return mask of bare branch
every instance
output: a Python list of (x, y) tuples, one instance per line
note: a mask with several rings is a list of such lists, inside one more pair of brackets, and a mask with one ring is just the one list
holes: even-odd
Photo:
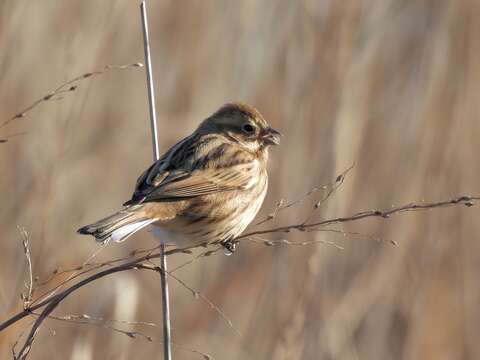
[(461, 196), (455, 198), (443, 201), (426, 203), (410, 203), (402, 206), (381, 210), (371, 210), (359, 212), (347, 217), (339, 217), (311, 223), (302, 223), (277, 227), (268, 229), (255, 231), (239, 236), (237, 240), (263, 234), (276, 233), (287, 233), (296, 230), (301, 232), (312, 231), (318, 231), (316, 228), (335, 224), (355, 221), (371, 217), (390, 218), (393, 214), (415, 211), (422, 211), (457, 205), (463, 205), (469, 207), (473, 206), (476, 201), (480, 200), (480, 196)]
[[(139, 268), (139, 264), (151, 259), (160, 258), (160, 252), (155, 252), (132, 260), (127, 262), (96, 273), (74, 284), (68, 288), (49, 298), (40, 302), (30, 305), (29, 308), (17, 314), (0, 324), (0, 332), (7, 328), (16, 322), (31, 314), (34, 311), (45, 306), (52, 306), (54, 307), (50, 310), (46, 308), (44, 310), (49, 310), (47, 316), (61, 301), (80, 288), (96, 280), (115, 273), (130, 270), (135, 270)], [(184, 248), (177, 248), (169, 250), (165, 253), (168, 256), (179, 253), (183, 253), (186, 251), (202, 245), (195, 245)]]
[[(114, 259), (100, 263), (90, 263), (91, 259), (95, 257), (104, 248), (102, 247), (91, 256), (81, 265), (70, 269), (62, 270), (55, 269), (49, 277), (34, 288), (34, 293), (38, 287), (46, 285), (59, 275), (74, 272), (76, 272), (58, 284), (52, 289), (50, 289), (36, 298), (31, 305), (38, 303), (47, 297), (51, 291), (56, 290), (61, 288), (73, 280), (97, 270), (120, 263), (135, 259), (136, 256), (140, 254), (146, 254), (147, 258), (155, 253), (155, 250), (159, 250), (160, 246), (156, 246), (149, 249), (141, 249), (133, 250), (128, 256)], [(171, 251), (167, 254), (182, 253), (191, 254), (191, 249), (198, 247), (200, 245), (194, 245), (194, 246), (182, 248), (175, 248), (174, 251)], [(183, 265), (186, 265), (194, 261), (194, 259)], [(207, 246), (205, 244), (201, 246)], [(212, 253), (210, 249), (209, 253)], [(208, 257), (208, 254), (204, 255)], [(177, 267), (174, 271), (178, 269)]]
[[(153, 268), (145, 263), (162, 256), (159, 250), (153, 249), (146, 251), (137, 251), (129, 255), (129, 258), (112, 260), (108, 262), (95, 265), (91, 268), (70, 277), (70, 281), (75, 278), (106, 266), (110, 267), (92, 274), (61, 291), (47, 298), (35, 303), (31, 303), (27, 308), (0, 324), (0, 332), (20, 320), (30, 315), (38, 309), (43, 308), (34, 322), (23, 346), (16, 358), (25, 359), (33, 343), (39, 328), (44, 320), (49, 317), (54, 309), (67, 297), (80, 288), (103, 277), (119, 272), (138, 269), (146, 269), (158, 271), (158, 267)], [(410, 203), (402, 206), (381, 210), (371, 210), (359, 212), (347, 217), (337, 217), (316, 222), (295, 224), (251, 232), (238, 237), (237, 240), (246, 239), (261, 241), (267, 245), (306, 245), (314, 243), (324, 243), (338, 247), (338, 245), (324, 241), (317, 241), (295, 242), (287, 240), (268, 240), (260, 238), (256, 235), (272, 233), (287, 233), (293, 230), (304, 232), (313, 231), (324, 231), (337, 232), (346, 235), (350, 233), (335, 229), (330, 229), (326, 226), (335, 224), (356, 221), (363, 219), (376, 217), (385, 219), (397, 214), (413, 211), (423, 211), (450, 206), (463, 205), (469, 207), (473, 206), (480, 198), (476, 196), (462, 196), (451, 199), (437, 202), (430, 202)], [(179, 253), (191, 253), (192, 249), (206, 246), (208, 244), (197, 244), (183, 248), (174, 248), (164, 252), (167, 256)], [(217, 253), (222, 248), (217, 244), (216, 248), (205, 251), (186, 263), (176, 268), (172, 272), (177, 270), (201, 258)], [(192, 293), (199, 295), (196, 291), (188, 287)], [(87, 262), (79, 268), (84, 268)], [(209, 306), (215, 306), (210, 301)], [(143, 255), (137, 257), (138, 253)]]
[(134, 64), (120, 65), (107, 65), (101, 70), (85, 73), (70, 80), (62, 84), (56, 88), (32, 103), (18, 113), (3, 122), (0, 126), (2, 128), (11, 122), (17, 119), (25, 117), (29, 112), (43, 102), (54, 101), (63, 99), (63, 95), (74, 91), (79, 87), (78, 83), (86, 79), (95, 77), (106, 73), (112, 70), (118, 70), (135, 67), (143, 67), (143, 63), (132, 63)]

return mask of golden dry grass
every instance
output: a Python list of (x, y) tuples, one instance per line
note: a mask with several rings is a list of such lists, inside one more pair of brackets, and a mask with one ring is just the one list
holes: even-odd
[[(315, 186), (327, 183), (354, 161), (356, 165), (343, 186), (318, 212), (318, 218), (350, 214), (361, 209), (381, 208), (417, 200), (438, 200), (462, 194), (479, 194), (480, 172), (479, 152), (480, 6), (476, 1), (406, 0), (237, 1), (161, 1), (149, 4), (161, 147), (164, 151), (224, 102), (238, 99), (256, 105), (272, 125), (285, 133), (282, 146), (272, 151), (270, 191), (262, 212), (264, 217), (280, 197), (292, 199)], [(217, 359), (476, 359), (480, 350), (480, 286), (479, 209), (458, 207), (349, 224), (343, 228), (399, 242), (398, 248), (353, 236), (323, 233), (287, 234), (290, 240), (317, 239), (335, 241), (346, 248), (342, 251), (326, 245), (270, 247), (244, 243), (233, 257), (211, 256), (182, 269), (177, 275), (220, 307), (244, 336), (239, 337), (214, 310), (172, 280), (173, 340), (180, 345), (210, 354)], [(17, 224), (30, 231), (34, 274), (44, 280), (55, 268), (64, 269), (81, 263), (97, 248), (93, 242), (74, 233), (78, 227), (112, 211), (128, 198), (137, 176), (152, 161), (145, 80), (142, 68), (113, 71), (81, 82), (79, 88), (60, 101), (44, 103), (0, 130), (0, 137), (24, 131), (28, 133), (0, 144), (1, 175), (0, 312), (2, 320), (19, 308), (26, 267)], [(0, 123), (69, 78), (112, 64), (144, 62), (137, 2), (127, 1), (31, 1), (5, 0), (0, 3)], [(161, 321), (158, 278), (148, 273), (133, 272), (113, 276), (86, 287), (63, 303), (55, 314), (85, 314), (125, 320)], [(162, 359), (160, 345), (91, 326), (67, 324), (50, 320), (37, 337), (30, 359), (134, 359)], [(103, 260), (154, 244), (146, 232), (123, 244), (109, 247), (99, 255)], [(0, 358), (8, 358), (15, 339), (29, 321), (24, 321), (0, 336)], [(291, 223), (309, 212), (307, 204), (294, 211), (286, 211), (274, 221), (278, 224)], [(190, 352), (175, 350), (174, 359), (201, 358)], [(169, 259), (172, 267), (190, 258), (184, 255)], [(151, 336), (161, 338), (160, 329), (141, 328)]]

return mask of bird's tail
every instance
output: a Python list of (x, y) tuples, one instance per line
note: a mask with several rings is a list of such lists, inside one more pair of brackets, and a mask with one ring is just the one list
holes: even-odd
[(83, 227), (77, 230), (78, 234), (90, 235), (94, 236), (98, 242), (106, 243), (112, 240), (116, 242), (121, 242), (125, 240), (130, 236), (141, 229), (156, 221), (158, 219), (153, 219), (145, 216), (145, 215), (138, 206), (131, 206), (123, 209), (115, 213), (92, 224)]

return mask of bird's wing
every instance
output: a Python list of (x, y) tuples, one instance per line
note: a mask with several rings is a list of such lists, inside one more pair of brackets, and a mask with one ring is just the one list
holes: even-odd
[[(200, 168), (191, 167), (192, 157), (202, 163), (202, 159), (195, 152), (198, 147), (198, 141), (190, 137), (183, 140), (171, 149), (140, 176), (137, 182), (136, 188), (131, 200), (124, 204), (129, 205), (152, 201), (177, 201), (215, 193), (246, 188), (251, 184), (256, 172), (256, 167), (250, 162), (246, 161), (226, 167)], [(217, 149), (213, 147), (202, 155), (207, 159)]]
[(237, 166), (227, 169), (219, 169), (197, 170), (192, 172), (176, 171), (167, 176), (162, 183), (157, 186), (152, 187), (149, 192), (144, 198), (143, 202), (167, 200), (172, 201), (192, 198), (210, 194), (246, 188), (252, 180), (252, 174), (246, 171), (246, 167)]

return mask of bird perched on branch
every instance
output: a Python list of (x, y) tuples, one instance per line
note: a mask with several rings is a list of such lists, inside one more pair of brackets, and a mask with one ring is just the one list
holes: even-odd
[(231, 103), (225, 105), (201, 123), (193, 133), (176, 144), (146, 170), (138, 179), (131, 199), (124, 204), (124, 208), (112, 215), (79, 229), (78, 233), (92, 235), (100, 242), (105, 243), (111, 240), (121, 242), (142, 228), (152, 225), (155, 232), (165, 236), (162, 241), (169, 242), (168, 238), (178, 245), (192, 245), (208, 243), (220, 243), (230, 250), (234, 249), (234, 239), (240, 235), (257, 214), (265, 198), (268, 184), (267, 166), (269, 145), (279, 145), (280, 133), (269, 126), (260, 113), (254, 108), (242, 103)]

